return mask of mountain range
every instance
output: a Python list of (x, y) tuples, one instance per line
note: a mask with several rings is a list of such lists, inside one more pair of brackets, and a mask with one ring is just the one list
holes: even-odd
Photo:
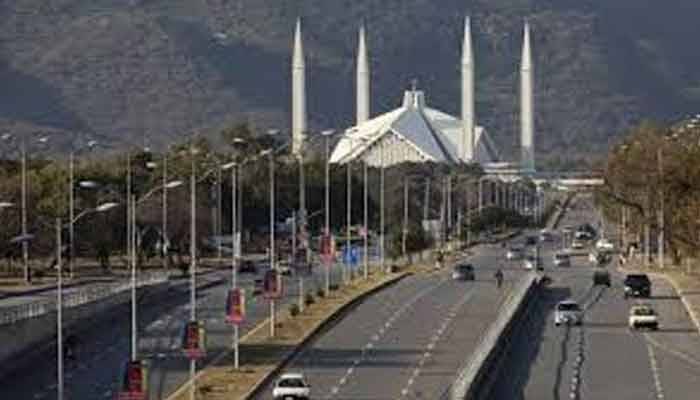
[(496, 0), (2, 0), (0, 6), (0, 129), (21, 134), (54, 133), (56, 148), (62, 151), (90, 136), (119, 147), (145, 144), (158, 147), (182, 140), (195, 131), (214, 136), (219, 129), (246, 120), (260, 130), (276, 127), (289, 132), (291, 43), (295, 19), (302, 17), (307, 60), (307, 90), (310, 125), (315, 130), (350, 127), (354, 117), (354, 59), (359, 23), (366, 23), (372, 70), (372, 115), (377, 115), (399, 105), (403, 91), (416, 79), (430, 106), (459, 115), (459, 67), (464, 15), (472, 17), (477, 81), (477, 118), (508, 157), (516, 158), (518, 139), (518, 72), (523, 20), (531, 21), (536, 77), (536, 150), (541, 165), (562, 166), (580, 160), (596, 160), (627, 128), (643, 119), (675, 120), (697, 111), (700, 100), (700, 54), (692, 47), (700, 32), (695, 16), (700, 14), (700, 1), (688, 0)]

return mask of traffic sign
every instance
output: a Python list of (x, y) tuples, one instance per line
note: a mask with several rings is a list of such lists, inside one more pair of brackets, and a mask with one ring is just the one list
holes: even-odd
[(226, 311), (226, 321), (230, 324), (240, 324), (244, 322), (246, 313), (246, 302), (244, 289), (236, 288), (229, 291), (229, 294), (227, 298)]

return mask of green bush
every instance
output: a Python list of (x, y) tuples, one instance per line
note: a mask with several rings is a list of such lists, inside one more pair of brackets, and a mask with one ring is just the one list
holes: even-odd
[(313, 293), (310, 292), (306, 294), (305, 299), (305, 303), (306, 305), (310, 305), (315, 303), (315, 299), (314, 298)]
[(339, 285), (337, 284), (333, 284), (329, 285), (329, 290), (332, 291), (337, 291), (339, 289)]
[(297, 316), (300, 312), (300, 309), (298, 305), (296, 304), (290, 304), (289, 309), (290, 315), (293, 317)]
[(325, 291), (322, 289), (320, 288), (316, 290), (317, 297), (322, 298), (326, 297), (325, 296)]

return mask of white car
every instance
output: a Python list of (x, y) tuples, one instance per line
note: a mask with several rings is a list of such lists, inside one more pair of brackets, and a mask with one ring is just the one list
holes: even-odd
[(608, 239), (602, 238), (597, 241), (595, 246), (597, 250), (604, 251), (613, 251), (614, 249), (614, 244), (610, 241)]
[(651, 306), (644, 304), (640, 305), (636, 305), (631, 308), (630, 311), (628, 323), (630, 329), (647, 328), (654, 330), (658, 330), (658, 319), (657, 315), (655, 311)]
[(554, 322), (556, 326), (563, 324), (581, 325), (583, 321), (583, 312), (577, 302), (570, 300), (565, 300), (557, 304), (555, 311)]
[(523, 265), (524, 269), (528, 270), (532, 270), (536, 269), (538, 270), (542, 270), (542, 266), (540, 260), (539, 260), (534, 256), (530, 255), (525, 258)]
[(275, 384), (273, 391), (273, 398), (276, 400), (306, 400), (310, 399), (310, 387), (306, 382), (303, 375), (299, 373), (284, 373)]
[(506, 255), (506, 259), (509, 260), (513, 260), (520, 259), (522, 256), (522, 249), (521, 249), (517, 247), (512, 247), (507, 251)]
[(555, 253), (553, 258), (553, 262), (556, 267), (570, 267), (571, 263), (570, 258), (568, 254), (559, 253)]
[(585, 244), (581, 241), (577, 239), (571, 243), (571, 248), (574, 249), (583, 249), (585, 246)]

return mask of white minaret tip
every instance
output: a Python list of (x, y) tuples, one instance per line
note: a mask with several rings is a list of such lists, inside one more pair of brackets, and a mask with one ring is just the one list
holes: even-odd
[(296, 25), (293, 48), (292, 65), (292, 154), (298, 157), (301, 156), (302, 149), (306, 133), (307, 127), (306, 99), (305, 82), (305, 64), (302, 35), (301, 30), (301, 20), (298, 19)]
[(358, 45), (356, 78), (357, 90), (356, 94), (357, 98), (356, 111), (357, 115), (356, 116), (358, 125), (368, 120), (370, 113), (370, 75), (365, 33), (365, 27), (363, 23), (359, 30)]
[(468, 15), (465, 19), (464, 34), (462, 54), (462, 65), (472, 65), (472, 50), (471, 27), (470, 18)]
[(523, 40), (524, 40), (523, 44), (521, 64), (521, 70), (530, 70), (532, 67), (531, 49), (530, 38), (530, 28), (529, 21), (525, 20)]
[(475, 153), (474, 149), (475, 145), (474, 135), (475, 119), (475, 99), (474, 76), (474, 64), (471, 33), (471, 28), (470, 17), (465, 17), (464, 36), (461, 65), (462, 85), (462, 116), (463, 130), (461, 139), (458, 142), (460, 158), (466, 162), (475, 161)]
[(293, 60), (293, 67), (304, 67), (305, 65), (303, 45), (301, 29), (301, 20), (302, 19), (298, 18), (296, 24), (294, 39)]
[(534, 132), (535, 128), (534, 117), (534, 76), (531, 49), (530, 26), (526, 19), (524, 28), (522, 57), (520, 74), (521, 80), (521, 164), (523, 171), (530, 174), (535, 171), (534, 147)]

